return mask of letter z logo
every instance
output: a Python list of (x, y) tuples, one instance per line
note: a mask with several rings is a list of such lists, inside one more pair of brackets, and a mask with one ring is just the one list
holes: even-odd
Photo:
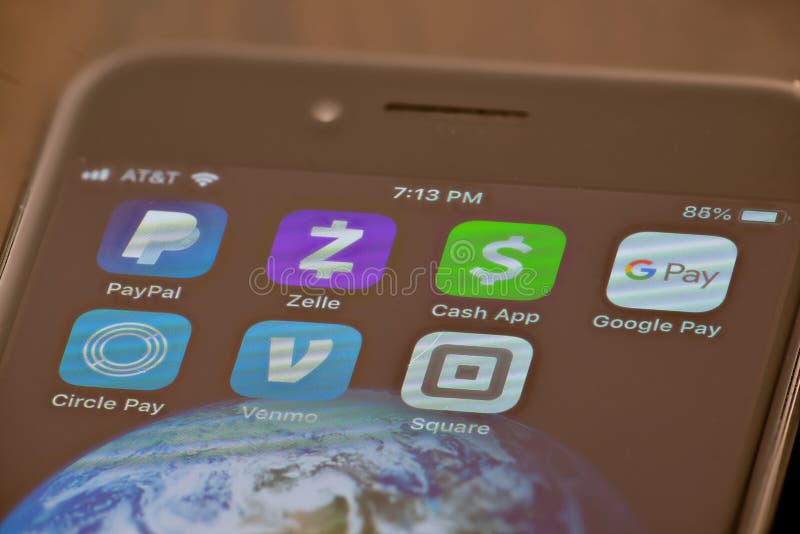
[(351, 272), (353, 268), (353, 261), (329, 261), (330, 257), (342, 251), (362, 238), (365, 233), (362, 229), (347, 229), (347, 221), (335, 220), (330, 227), (324, 227), (318, 226), (312, 227), (310, 235), (313, 237), (334, 238), (334, 240), (301, 260), (299, 264), (300, 269), (316, 271), (316, 278), (321, 279), (330, 279), (334, 272)]
[(241, 345), (230, 381), (232, 389), (239, 394), (246, 397), (288, 400), (329, 400), (344, 394), (349, 384), (361, 345), (361, 334), (350, 326), (335, 324), (284, 321), (266, 321), (255, 324), (247, 330)]
[(360, 289), (376, 284), (384, 273), (396, 232), (395, 223), (389, 218), (378, 214), (313, 210), (301, 210), (290, 214), (283, 219), (278, 230), (266, 268), (267, 275), (276, 282), (285, 285), (347, 289)]

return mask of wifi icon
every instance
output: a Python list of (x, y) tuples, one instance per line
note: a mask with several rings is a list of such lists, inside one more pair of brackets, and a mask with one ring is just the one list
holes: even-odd
[(218, 175), (213, 173), (207, 172), (199, 172), (191, 175), (192, 180), (199, 186), (204, 188), (220, 179)]

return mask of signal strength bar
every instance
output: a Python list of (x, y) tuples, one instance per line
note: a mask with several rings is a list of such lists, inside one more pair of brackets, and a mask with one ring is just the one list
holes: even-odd
[(81, 174), (81, 179), (84, 181), (96, 181), (103, 182), (107, 181), (110, 176), (110, 168), (99, 168), (86, 170)]

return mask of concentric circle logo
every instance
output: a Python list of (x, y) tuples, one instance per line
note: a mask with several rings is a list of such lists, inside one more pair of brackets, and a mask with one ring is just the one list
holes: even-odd
[(173, 382), (177, 376), (191, 335), (191, 324), (185, 317), (176, 314), (114, 309), (94, 309), (84, 313), (75, 320), (66, 345), (59, 369), (59, 374), (64, 381), (75, 386), (136, 390), (156, 390), (167, 386)]
[(128, 377), (143, 374), (158, 366), (164, 359), (168, 352), (168, 341), (161, 331), (148, 324), (136, 322), (120, 322), (103, 327), (91, 334), (84, 344), (82, 353), (84, 361), (89, 368), (96, 372), (109, 377)]
[(625, 268), (625, 274), (630, 278), (634, 280), (643, 280), (651, 278), (656, 274), (656, 269), (651, 267), (641, 267), (644, 266), (649, 266), (653, 264), (651, 260), (640, 259), (629, 263)]

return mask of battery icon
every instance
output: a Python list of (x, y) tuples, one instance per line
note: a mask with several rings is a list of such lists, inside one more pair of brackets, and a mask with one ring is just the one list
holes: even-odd
[(780, 224), (786, 221), (786, 213), (781, 210), (768, 210), (742, 209), (739, 214), (739, 221), (747, 223)]

